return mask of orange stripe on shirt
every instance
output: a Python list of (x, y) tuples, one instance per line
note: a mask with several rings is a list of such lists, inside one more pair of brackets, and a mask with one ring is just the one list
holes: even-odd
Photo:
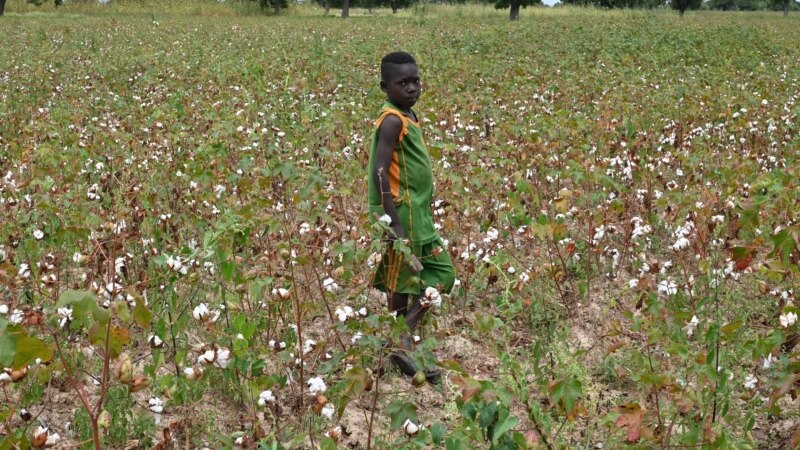
[[(399, 197), (400, 191), (400, 168), (397, 150), (394, 150), (388, 173), (390, 188), (393, 198)], [(398, 143), (402, 141), (408, 133), (408, 123), (409, 119), (395, 110), (385, 108), (374, 126), (379, 129), (384, 119), (390, 115), (393, 115), (401, 119), (402, 127), (397, 141)]]

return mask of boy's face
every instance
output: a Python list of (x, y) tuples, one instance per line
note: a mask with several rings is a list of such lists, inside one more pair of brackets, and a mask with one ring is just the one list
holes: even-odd
[(398, 106), (406, 108), (410, 108), (414, 106), (422, 91), (422, 87), (418, 69), (416, 64), (410, 63), (405, 64), (395, 64), (388, 80), (381, 80), (381, 89), (386, 92), (389, 99)]

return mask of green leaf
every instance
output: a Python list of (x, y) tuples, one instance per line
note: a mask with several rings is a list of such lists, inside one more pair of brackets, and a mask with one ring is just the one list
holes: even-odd
[(579, 380), (573, 376), (559, 381), (551, 386), (550, 391), (553, 403), (562, 405), (567, 415), (571, 415), (574, 409), (577, 398), (582, 395), (582, 386)]
[(136, 297), (136, 302), (133, 313), (133, 318), (136, 323), (141, 327), (145, 329), (149, 328), (153, 315), (147, 308), (144, 304), (144, 300), (140, 297)]
[(335, 442), (331, 438), (326, 436), (321, 440), (320, 445), (322, 450), (336, 450), (337, 446)]
[(343, 378), (347, 381), (345, 390), (347, 394), (357, 395), (364, 391), (367, 384), (368, 376), (369, 376), (364, 368), (358, 367), (354, 367), (344, 373)]
[(477, 327), (480, 332), (484, 333), (488, 333), (494, 328), (495, 324), (493, 315), (478, 313), (475, 318)]
[[(130, 331), (126, 328), (112, 327), (108, 331), (108, 350), (111, 358), (116, 358), (121, 353), (122, 347), (130, 342)], [(96, 324), (92, 326), (89, 332), (89, 341), (94, 345), (105, 348), (106, 346), (106, 326), (101, 326)]]
[(38, 338), (27, 336), (22, 336), (16, 340), (16, 353), (14, 356), (12, 367), (15, 369), (19, 369), (32, 363), (38, 358), (45, 361), (50, 359), (53, 354), (53, 349)]
[(235, 264), (233, 261), (228, 260), (224, 261), (220, 264), (220, 272), (227, 281), (231, 281), (232, 280)]
[(436, 422), (431, 426), (430, 431), (433, 442), (437, 446), (441, 445), (443, 439), (446, 433), (446, 429), (440, 422)]
[(110, 317), (110, 311), (100, 307), (95, 304), (92, 309), (92, 314), (96, 322), (101, 325), (105, 325)]
[(407, 419), (416, 424), (418, 423), (417, 409), (416, 406), (411, 403), (399, 400), (393, 400), (387, 408), (387, 412), (391, 419), (391, 428), (394, 430), (399, 430)]
[[(493, 444), (497, 444), (498, 440), (503, 436), (503, 434), (512, 429), (518, 423), (518, 419), (514, 416), (510, 416), (501, 421), (499, 420), (493, 431), (492, 440)], [(505, 411), (505, 414), (500, 415), (507, 415), (509, 411)]]
[(438, 365), (443, 368), (464, 375), (468, 374), (461, 364), (454, 360), (444, 360), (440, 361)]
[(4, 331), (0, 331), (0, 367), (8, 367), (12, 365), (16, 351), (16, 343), (14, 339)]
[(56, 307), (64, 307), (68, 306), (72, 308), (72, 317), (77, 320), (80, 319), (85, 318), (96, 304), (96, 296), (91, 292), (87, 291), (67, 290), (61, 294), (57, 303)]
[(468, 450), (469, 447), (468, 447), (459, 439), (452, 437), (451, 437), (447, 439), (446, 444), (446, 450)]

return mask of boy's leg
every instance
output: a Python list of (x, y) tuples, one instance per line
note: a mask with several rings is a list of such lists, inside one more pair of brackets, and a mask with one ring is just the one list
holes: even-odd
[[(428, 253), (421, 258), (423, 269), (418, 276), (424, 281), (426, 286), (430, 286), (435, 287), (440, 290), (442, 294), (448, 294), (452, 289), (455, 279), (455, 272), (452, 260), (440, 241), (435, 241), (428, 250)], [(406, 323), (409, 328), (409, 330), (413, 332), (424, 317), (430, 306), (423, 306), (421, 301), (425, 293), (421, 293), (418, 295), (414, 296), (408, 309), (406, 316)]]
[(420, 294), (413, 297), (411, 304), (406, 315), (406, 323), (410, 331), (413, 332), (422, 320), (424, 316), (428, 309), (426, 306), (422, 306), (421, 301), (423, 294)]

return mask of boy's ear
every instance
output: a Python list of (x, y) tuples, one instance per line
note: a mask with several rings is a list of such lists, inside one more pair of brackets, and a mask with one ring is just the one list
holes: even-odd
[(380, 86), (381, 90), (385, 92), (387, 89), (387, 85), (385, 81), (381, 80), (380, 82)]

